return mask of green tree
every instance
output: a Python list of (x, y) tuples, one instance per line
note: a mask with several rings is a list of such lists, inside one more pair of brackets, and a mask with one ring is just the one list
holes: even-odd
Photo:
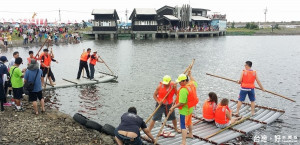
[(231, 25), (231, 28), (235, 28), (235, 22), (233, 21)]

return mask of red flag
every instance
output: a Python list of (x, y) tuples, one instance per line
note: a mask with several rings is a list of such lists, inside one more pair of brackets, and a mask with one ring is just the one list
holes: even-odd
[(40, 25), (43, 25), (44, 23), (43, 19), (41, 17), (40, 21)]
[(37, 17), (36, 21), (36, 25), (40, 24), (39, 23), (39, 19)]

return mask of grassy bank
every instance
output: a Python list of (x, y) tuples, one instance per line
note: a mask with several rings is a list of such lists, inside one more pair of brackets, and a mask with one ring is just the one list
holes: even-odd
[(271, 35), (300, 35), (300, 28), (287, 28), (273, 29), (273, 33), (271, 28), (258, 29), (254, 29), (238, 28), (228, 28), (226, 34), (227, 35), (232, 35), (230, 36), (239, 35)]

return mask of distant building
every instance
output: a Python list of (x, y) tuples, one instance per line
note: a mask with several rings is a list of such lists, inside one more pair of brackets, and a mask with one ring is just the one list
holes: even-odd
[(132, 31), (157, 31), (157, 23), (156, 19), (157, 15), (156, 10), (151, 8), (135, 8), (131, 14), (129, 19), (132, 21)]
[(92, 15), (94, 15), (94, 20), (92, 20), (93, 27), (92, 28), (93, 32), (99, 34), (107, 32), (116, 32), (118, 28), (117, 24), (117, 20), (119, 20), (119, 19), (118, 15), (115, 9), (95, 9), (92, 11)]
[(171, 26), (169, 27), (179, 26), (180, 24), (179, 20), (178, 18), (174, 16), (174, 12), (175, 8), (173, 7), (167, 6), (163, 6), (163, 7), (159, 9), (155, 12), (157, 12), (157, 22), (159, 26)]

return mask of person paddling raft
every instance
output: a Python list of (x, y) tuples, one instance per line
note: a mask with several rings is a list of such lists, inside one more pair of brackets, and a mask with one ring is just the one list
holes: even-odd
[(256, 71), (251, 69), (252, 65), (252, 62), (250, 61), (246, 61), (245, 64), (245, 70), (242, 71), (240, 79), (237, 84), (241, 84), (241, 87), (238, 102), (237, 106), (236, 115), (239, 116), (239, 111), (243, 101), (245, 101), (245, 98), (247, 94), (251, 102), (251, 115), (254, 115), (255, 113), (255, 94), (254, 90), (255, 86), (255, 79), (262, 91), (265, 91), (259, 79), (258, 78), (257, 73)]
[[(165, 75), (162, 82), (160, 82), (155, 91), (153, 95), (153, 97), (156, 102), (156, 108), (161, 104), (162, 104), (158, 110), (154, 115), (151, 121), (150, 122), (149, 128), (150, 132), (152, 130), (154, 126), (156, 121), (160, 121), (162, 117), (162, 116), (164, 112), (166, 117), (167, 115), (169, 110), (175, 102), (173, 102), (173, 97), (176, 93), (177, 95), (177, 86), (175, 82), (171, 81), (171, 77), (169, 75)], [(177, 127), (177, 122), (174, 110), (169, 117), (168, 120), (172, 120), (173, 125), (176, 132), (181, 132)], [(165, 137), (173, 137), (176, 135), (169, 132), (164, 132), (161, 134)], [(165, 100), (163, 102), (164, 97), (166, 96), (169, 91), (171, 91), (170, 92)]]
[(78, 81), (80, 79), (83, 67), (86, 71), (87, 77), (89, 79), (90, 79), (90, 75), (87, 62), (90, 58), (91, 54), (90, 56), (91, 49), (89, 47), (86, 52), (85, 50), (81, 55), (80, 61), (79, 68), (77, 76)]
[[(177, 91), (176, 105), (172, 106), (169, 111), (174, 111), (175, 108), (179, 108), (180, 120), (180, 125), (182, 133), (182, 141), (181, 145), (186, 145), (186, 138), (193, 138), (193, 134), (192, 130), (193, 126), (192, 121), (192, 115), (194, 108), (197, 104), (199, 100), (197, 96), (196, 89), (198, 85), (195, 81), (191, 74), (190, 70), (188, 74), (189, 77), (189, 78), (188, 78), (185, 74), (181, 74), (176, 81), (177, 82), (179, 83), (181, 87), (180, 87), (179, 91)], [(187, 126), (189, 130), (189, 134), (187, 134), (187, 130), (186, 128)], [(189, 79), (190, 78), (191, 79), (189, 82)]]
[(97, 56), (97, 51), (94, 51), (92, 55), (91, 56), (89, 65), (90, 71), (90, 80), (94, 79), (94, 76), (95, 68), (94, 68), (97, 62), (102, 63), (104, 63), (104, 61), (100, 61), (99, 58), (98, 54)]
[(54, 86), (55, 84), (52, 79), (51, 76), (53, 75), (51, 67), (51, 61), (53, 61), (57, 63), (58, 63), (58, 61), (54, 59), (54, 56), (52, 52), (48, 53), (49, 51), (48, 49), (44, 49), (42, 54), (40, 55), (39, 60), (41, 60), (41, 64), (40, 68), (43, 72), (42, 76), (41, 80), (42, 78), (42, 85), (45, 85), (46, 87), (46, 84), (44, 84), (44, 78), (47, 74), (47, 77), (49, 80), (51, 86)]

